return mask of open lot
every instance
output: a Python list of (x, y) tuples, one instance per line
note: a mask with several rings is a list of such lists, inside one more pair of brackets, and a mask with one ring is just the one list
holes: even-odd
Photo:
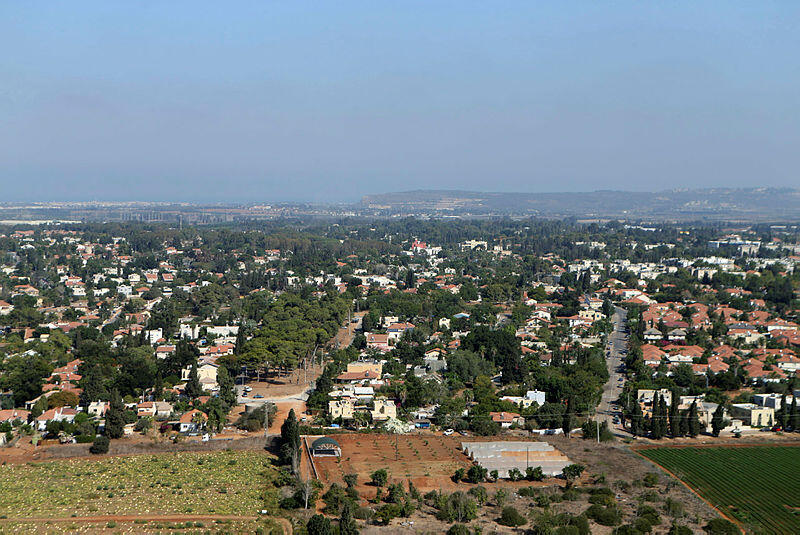
[(754, 532), (791, 534), (800, 533), (800, 479), (795, 476), (800, 469), (800, 446), (762, 446), (746, 447), (683, 447), (679, 448), (661, 447), (640, 449), (639, 453), (667, 470), (683, 481), (724, 514)]
[(342, 447), (342, 457), (338, 459), (316, 457), (314, 461), (321, 481), (327, 485), (333, 482), (343, 483), (343, 475), (356, 472), (359, 476), (359, 492), (374, 494), (374, 488), (365, 485), (369, 480), (369, 474), (381, 468), (386, 468), (390, 475), (390, 480), (404, 482), (411, 480), (420, 490), (449, 489), (456, 486), (450, 479), (458, 467), (468, 468), (471, 463), (465, 454), (459, 450), (463, 437), (452, 437), (424, 435), (342, 434), (333, 436)]
[(275, 472), (264, 452), (240, 451), (223, 451), (208, 453), (187, 452), (92, 459), (75, 459), (0, 466), (0, 514), (9, 522), (19, 519), (68, 519), (73, 516), (90, 518), (135, 515), (145, 517), (159, 515), (185, 515), (188, 520), (197, 515), (254, 517), (265, 505), (264, 491)]

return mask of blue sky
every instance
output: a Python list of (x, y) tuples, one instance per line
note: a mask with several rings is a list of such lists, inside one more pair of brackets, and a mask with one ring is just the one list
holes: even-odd
[(800, 2), (510, 2), (339, 2), (3, 2), (0, 6), (0, 165), (3, 200), (349, 201), (368, 193), (425, 188), (537, 192), (609, 189), (649, 190), (719, 186), (800, 186)]

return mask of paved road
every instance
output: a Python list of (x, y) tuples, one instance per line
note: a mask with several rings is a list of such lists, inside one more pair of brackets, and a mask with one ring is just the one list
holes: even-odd
[(627, 336), (623, 330), (626, 324), (627, 310), (620, 308), (616, 308), (612, 320), (614, 328), (608, 337), (606, 352), (606, 359), (610, 377), (608, 382), (604, 386), (600, 403), (598, 407), (598, 416), (601, 421), (607, 421), (610, 429), (616, 434), (627, 434), (624, 430), (613, 424), (613, 417), (620, 412), (613, 410), (611, 404), (619, 398), (624, 384), (624, 375), (618, 371), (624, 362), (624, 353), (627, 349)]

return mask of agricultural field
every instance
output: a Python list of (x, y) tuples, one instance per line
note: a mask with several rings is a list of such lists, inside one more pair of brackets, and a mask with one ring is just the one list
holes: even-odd
[(800, 469), (800, 446), (753, 446), (749, 447), (684, 447), (676, 448), (664, 447), (641, 449), (639, 453), (673, 473), (721, 511), (753, 532), (792, 534), (800, 533), (800, 478), (796, 477)]
[(174, 515), (253, 516), (276, 500), (268, 490), (275, 471), (266, 454), (253, 451), (224, 451), (209, 453), (183, 452), (167, 454), (64, 460), (0, 466), (0, 512), (5, 522), (26, 518), (51, 519), (124, 515), (152, 516), (159, 515)]

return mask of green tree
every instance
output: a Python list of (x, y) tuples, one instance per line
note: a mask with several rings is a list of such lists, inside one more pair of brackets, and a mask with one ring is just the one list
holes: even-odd
[(309, 520), (306, 525), (306, 528), (308, 535), (334, 535), (334, 530), (329, 519), (327, 519), (324, 515), (318, 514), (314, 514)]
[(500, 519), (497, 522), (503, 525), (513, 527), (517, 527), (523, 525), (527, 523), (527, 519), (523, 515), (519, 513), (516, 508), (509, 506), (503, 508)]
[(578, 464), (571, 464), (564, 467), (562, 471), (562, 474), (567, 482), (567, 486), (571, 486), (581, 475), (585, 469), (585, 466)]
[(115, 439), (122, 438), (124, 431), (125, 420), (124, 409), (124, 405), (118, 391), (115, 388), (111, 393), (109, 406), (105, 414), (105, 434), (108, 438)]
[(299, 426), (295, 414), (294, 409), (291, 409), (286, 419), (281, 427), (281, 442), (280, 451), (281, 461), (285, 464), (289, 464), (295, 474), (299, 472), (300, 452), (300, 439)]
[(375, 471), (370, 475), (371, 481), (374, 486), (380, 487), (384, 487), (388, 480), (388, 472), (384, 469), (380, 469)]
[(339, 521), (339, 535), (357, 535), (359, 532), (355, 520), (353, 519), (352, 506), (351, 500), (346, 500), (343, 505), (341, 515)]
[(195, 362), (191, 367), (188, 380), (186, 384), (184, 389), (184, 393), (187, 397), (191, 399), (195, 399), (202, 395), (202, 386), (199, 380), (197, 368), (197, 364)]
[(700, 430), (700, 425), (696, 401), (693, 401), (689, 409), (688, 418), (688, 432), (690, 436), (694, 438), (699, 434)]
[(712, 429), (712, 433), (714, 437), (718, 437), (722, 428), (724, 427), (724, 406), (720, 403), (715, 410), (712, 416), (711, 423)]
[(217, 370), (217, 382), (219, 386), (219, 398), (229, 407), (235, 406), (237, 400), (233, 380), (225, 366), (219, 366)]
[(109, 449), (110, 441), (108, 437), (101, 435), (96, 436), (92, 445), (90, 448), (90, 452), (93, 454), (103, 454), (107, 453)]

